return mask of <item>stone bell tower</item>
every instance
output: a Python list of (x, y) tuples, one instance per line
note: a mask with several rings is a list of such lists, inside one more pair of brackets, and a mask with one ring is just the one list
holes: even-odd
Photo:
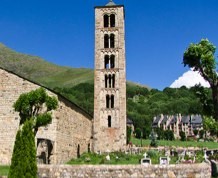
[(94, 118), (93, 141), (93, 149), (95, 152), (99, 151), (103, 152), (110, 151), (117, 151), (122, 150), (126, 144), (126, 71), (125, 48), (124, 16), (124, 5), (117, 5), (111, 0), (104, 6), (96, 6), (95, 9), (95, 64), (94, 99)]

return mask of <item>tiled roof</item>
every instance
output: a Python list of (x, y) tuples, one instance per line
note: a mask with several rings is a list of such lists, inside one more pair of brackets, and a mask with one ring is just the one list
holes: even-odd
[(185, 124), (188, 124), (190, 119), (190, 116), (182, 116), (182, 118), (181, 122)]
[(191, 123), (194, 124), (201, 124), (202, 122), (202, 117), (199, 115), (192, 115), (191, 118)]

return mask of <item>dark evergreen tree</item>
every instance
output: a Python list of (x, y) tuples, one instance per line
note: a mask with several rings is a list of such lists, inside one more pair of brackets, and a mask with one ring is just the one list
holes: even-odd
[(23, 145), (21, 135), (21, 130), (18, 130), (16, 137), (15, 143), (13, 151), (11, 164), (8, 177), (11, 178), (21, 177), (18, 175), (21, 174), (23, 175), (22, 171), (23, 171), (21, 166), (20, 163), (21, 160), (19, 159), (22, 158), (22, 152), (23, 148), (22, 147)]
[(22, 130), (17, 131), (16, 139), (13, 152), (11, 165), (10, 168), (8, 178), (36, 178), (37, 176), (37, 171), (36, 152), (35, 143), (33, 130), (32, 125), (32, 120), (27, 120), (24, 124), (22, 128)]
[(129, 144), (130, 143), (132, 130), (131, 127), (127, 126), (127, 144)]

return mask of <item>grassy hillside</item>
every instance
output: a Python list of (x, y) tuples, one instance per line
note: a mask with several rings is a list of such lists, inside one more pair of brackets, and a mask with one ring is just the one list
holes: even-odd
[(77, 84), (86, 82), (88, 83), (93, 82), (94, 75), (93, 70), (89, 69), (81, 68), (76, 68), (64, 67), (53, 64), (45, 61), (39, 57), (19, 53), (12, 50), (0, 43), (0, 67), (13, 72), (19, 75), (41, 84), (50, 88), (60, 87), (71, 87), (77, 85)]

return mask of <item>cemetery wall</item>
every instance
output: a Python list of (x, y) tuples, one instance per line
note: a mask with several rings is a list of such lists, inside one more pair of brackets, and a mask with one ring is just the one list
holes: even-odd
[[(55, 96), (58, 100), (58, 108), (51, 113), (53, 118), (52, 123), (47, 126), (40, 129), (37, 134), (37, 138), (43, 140), (49, 140), (51, 144), (48, 151), (47, 145), (44, 146), (43, 144), (38, 145), (37, 152), (40, 156), (40, 151), (48, 153), (46, 161), (53, 164), (56, 163), (64, 163), (72, 158), (74, 158), (79, 154), (86, 151), (87, 152), (91, 144), (92, 126), (92, 117), (80, 108), (73, 103), (69, 101), (63, 97), (47, 89), (46, 88), (47, 93), (51, 96)], [(19, 127), (19, 113), (14, 111), (13, 105), (20, 95), (29, 91), (34, 90), (41, 86), (0, 68), (0, 164), (10, 164), (16, 133)]]
[(152, 165), (148, 166), (138, 165), (80, 165), (76, 166), (64, 165), (40, 165), (38, 168), (38, 178), (71, 178), (75, 177), (80, 178), (87, 178), (91, 177), (108, 178), (112, 177), (123, 178), (154, 178), (158, 177), (169, 178), (200, 178), (211, 177), (211, 168), (210, 164), (204, 163), (199, 164), (187, 164), (165, 165)]

